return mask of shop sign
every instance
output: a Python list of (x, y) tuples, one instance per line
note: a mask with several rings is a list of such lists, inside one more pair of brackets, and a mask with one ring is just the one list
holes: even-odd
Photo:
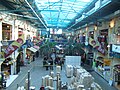
[(12, 54), (13, 52), (23, 44), (24, 40), (24, 36), (23, 35), (21, 36), (15, 41), (10, 44), (6, 49), (4, 53), (6, 54), (4, 54), (5, 58)]

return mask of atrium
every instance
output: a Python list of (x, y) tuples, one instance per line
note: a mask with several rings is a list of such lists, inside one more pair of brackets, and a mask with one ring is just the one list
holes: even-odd
[(0, 62), (0, 89), (11, 90), (90, 90), (119, 90), (120, 88), (120, 34), (120, 0), (0, 0)]

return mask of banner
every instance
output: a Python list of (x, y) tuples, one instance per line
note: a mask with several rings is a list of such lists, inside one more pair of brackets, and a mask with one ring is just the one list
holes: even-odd
[(101, 43), (100, 45), (98, 41), (97, 43), (94, 39), (90, 38), (89, 39), (89, 43), (92, 47), (93, 45), (93, 48), (96, 48), (101, 54), (105, 55), (105, 50), (102, 46)]
[(95, 39), (89, 38), (89, 43), (92, 47), (93, 46), (94, 49), (96, 47), (100, 45), (94, 40)]
[(105, 55), (105, 49), (100, 45), (96, 47), (95, 47), (101, 54)]
[(5, 58), (12, 54), (12, 53), (24, 43), (24, 35), (21, 35), (18, 39), (10, 44), (6, 49), (4, 53), (4, 56)]

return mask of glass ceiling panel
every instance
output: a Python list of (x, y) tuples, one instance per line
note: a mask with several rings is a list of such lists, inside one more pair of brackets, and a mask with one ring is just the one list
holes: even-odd
[(93, 0), (35, 0), (35, 3), (43, 18), (44, 18), (45, 22), (46, 23), (48, 27), (54, 26), (55, 27), (62, 27), (64, 28), (68, 26), (73, 19), (75, 19), (75, 17), (79, 14), (77, 13), (81, 13)]

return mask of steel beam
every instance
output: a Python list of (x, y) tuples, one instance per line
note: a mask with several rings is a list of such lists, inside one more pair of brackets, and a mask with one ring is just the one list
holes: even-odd
[(6, 7), (10, 9), (14, 9), (14, 7), (12, 7), (12, 5), (8, 2), (5, 0), (0, 0), (0, 3)]
[(0, 10), (0, 12), (32, 12), (32, 10)]
[(25, 0), (25, 1), (29, 7), (30, 7), (33, 12), (37, 17), (40, 21), (45, 27), (46, 29), (47, 27), (43, 21), (41, 19), (33, 8), (28, 1), (29, 0)]
[(12, 13), (7, 13), (10, 15), (19, 16), (20, 17), (32, 19), (38, 20), (38, 18), (36, 17), (34, 17), (23, 15)]

